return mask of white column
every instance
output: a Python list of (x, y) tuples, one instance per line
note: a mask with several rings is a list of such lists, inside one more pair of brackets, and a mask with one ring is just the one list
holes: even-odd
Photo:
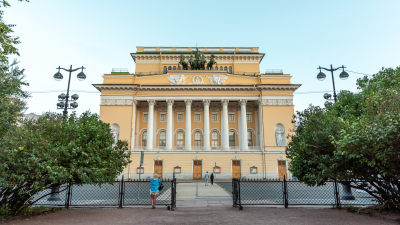
[(152, 150), (153, 148), (153, 128), (154, 114), (154, 110), (155, 100), (147, 100), (149, 104), (148, 115), (148, 119), (147, 136), (147, 144), (146, 149), (148, 150)]
[(226, 100), (221, 100), (222, 106), (222, 126), (221, 130), (222, 136), (221, 134), (222, 144), (223, 150), (229, 150), (229, 133), (228, 114), (228, 106), (229, 100), (224, 99)]
[(247, 100), (241, 100), (239, 101), (241, 108), (241, 127), (240, 132), (241, 146), (242, 150), (248, 150), (247, 130), (246, 106)]
[(167, 104), (167, 119), (166, 136), (166, 149), (168, 150), (172, 150), (173, 140), (173, 109), (172, 109), (174, 102), (174, 100), (166, 100)]
[(258, 113), (259, 117), (259, 140), (260, 150), (263, 150), (264, 145), (263, 126), (263, 119), (262, 112), (263, 114), (262, 107), (262, 101), (258, 101), (259, 107)]
[(203, 136), (204, 142), (203, 146), (205, 150), (210, 150), (210, 135), (209, 118), (209, 108), (210, 100), (203, 100), (204, 108), (204, 127)]
[(185, 149), (187, 150), (191, 150), (191, 121), (191, 108), (192, 100), (185, 100), (186, 108), (185, 128)]
[(131, 142), (131, 150), (134, 150), (135, 146), (136, 136), (135, 126), (136, 118), (136, 102), (137, 104), (136, 100), (133, 100), (132, 113), (132, 128), (130, 129), (132, 129), (131, 133), (132, 131)]

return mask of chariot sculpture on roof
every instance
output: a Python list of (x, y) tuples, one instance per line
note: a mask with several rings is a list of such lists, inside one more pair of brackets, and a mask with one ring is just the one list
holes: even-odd
[[(182, 53), (180, 56), (180, 61), (178, 62), (178, 66), (181, 65), (183, 70), (207, 70), (205, 69), (211, 70), (212, 66), (218, 64), (216, 63), (214, 54), (211, 54), (210, 59), (211, 60), (207, 63), (206, 57), (204, 56), (204, 52), (200, 52), (197, 47), (195, 52), (194, 50), (191, 54), (188, 62), (185, 61), (185, 57)], [(194, 57), (193, 59), (193, 55), (194, 53)]]

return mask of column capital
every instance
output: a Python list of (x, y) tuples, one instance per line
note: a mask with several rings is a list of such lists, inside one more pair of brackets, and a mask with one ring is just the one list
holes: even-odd
[(166, 101), (168, 106), (170, 106), (174, 104), (174, 100), (170, 99), (169, 99), (167, 100)]
[(257, 102), (259, 106), (262, 106), (263, 105), (263, 101), (262, 100), (258, 100)]
[(137, 100), (133, 100), (132, 103), (134, 105), (138, 104), (137, 103)]
[(203, 99), (203, 105), (205, 106), (209, 106), (211, 101), (207, 99)]
[(154, 99), (150, 99), (148, 100), (147, 100), (149, 104), (150, 107), (151, 105), (154, 106), (156, 102)]
[(190, 106), (192, 104), (192, 100), (186, 99), (184, 100), (185, 104)]
[(246, 106), (247, 102), (248, 101), (244, 99), (240, 99), (239, 102), (241, 106), (244, 105), (242, 106)]
[(226, 99), (222, 99), (224, 100), (221, 100), (221, 102), (223, 106), (227, 106), (229, 102), (230, 101)]

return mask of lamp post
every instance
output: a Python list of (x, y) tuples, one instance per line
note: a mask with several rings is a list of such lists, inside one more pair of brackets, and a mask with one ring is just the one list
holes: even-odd
[[(65, 120), (68, 113), (67, 109), (74, 109), (78, 107), (78, 103), (75, 101), (79, 99), (79, 97), (77, 94), (73, 94), (70, 99), (69, 93), (71, 76), (72, 72), (82, 69), (82, 70), (77, 76), (78, 81), (82, 81), (86, 79), (86, 75), (83, 73), (83, 69), (85, 69), (83, 66), (75, 69), (72, 69), (72, 65), (71, 64), (70, 69), (60, 68), (62, 67), (55, 68), (59, 70), (58, 71), (53, 77), (56, 81), (60, 81), (63, 79), (63, 75), (60, 72), (61, 69), (66, 71), (69, 72), (69, 77), (68, 81), (67, 94), (62, 93), (58, 97), (59, 102), (57, 104), (57, 108), (60, 109), (64, 109), (63, 112), (64, 117), (65, 115)], [(50, 201), (61, 201), (61, 199), (59, 195), (60, 184), (55, 184), (52, 188), (50, 196), (47, 200)], [(68, 101), (72, 101), (72, 102), (69, 106)]]
[[(320, 70), (319, 74), (317, 75), (317, 79), (321, 81), (325, 80), (326, 76), (321, 70), (324, 69), (322, 70), (330, 71), (332, 76), (333, 92), (334, 90), (333, 98), (333, 100), (336, 104), (337, 100), (337, 96), (335, 88), (335, 84), (334, 79), (333, 72), (339, 69), (340, 69), (344, 70), (340, 73), (339, 78), (343, 80), (344, 80), (348, 79), (349, 75), (343, 68), (347, 68), (342, 65), (343, 66), (334, 69), (331, 63), (330, 69), (324, 68), (322, 67), (316, 68)], [(343, 194), (341, 198), (343, 200), (355, 200), (355, 198), (352, 193), (352, 191), (350, 185), (350, 181), (344, 181), (343, 183), (342, 181), (343, 189)], [(325, 93), (323, 97), (327, 100), (324, 104), (327, 107), (330, 103), (331, 105), (331, 94), (327, 93)]]

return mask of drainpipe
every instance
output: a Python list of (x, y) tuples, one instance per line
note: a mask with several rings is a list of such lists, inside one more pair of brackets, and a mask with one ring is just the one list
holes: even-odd
[[(136, 95), (137, 93), (141, 88), (142, 84), (140, 84), (139, 88), (137, 90), (133, 95), (133, 100), (132, 104), (133, 106), (131, 107), (135, 107), (135, 103), (134, 105)], [(132, 155), (132, 149), (135, 147), (131, 145), (133, 144), (131, 142), (130, 155), (130, 160)], [(128, 178), (130, 178), (130, 171), (131, 163), (129, 163), (128, 172)], [(134, 136), (134, 132), (132, 129), (131, 134), (131, 141), (133, 136)], [(136, 75), (134, 75), (134, 82), (132, 83), (135, 83)], [(137, 118), (132, 118), (133, 120)]]
[[(261, 150), (262, 148), (262, 155), (263, 173), (263, 178), (266, 179), (265, 161), (264, 143), (264, 140), (262, 141), (263, 145), (263, 146), (260, 145)], [(263, 121), (264, 121), (263, 111), (263, 107), (261, 105), (261, 111), (258, 113), (261, 113), (261, 119), (260, 123), (262, 124), (263, 137), (261, 138), (264, 139), (264, 133), (265, 135), (264, 129), (264, 125)], [(256, 85), (254, 85), (254, 89), (258, 92), (260, 101), (262, 105), (262, 95), (260, 91), (256, 88)], [(261, 84), (261, 74), (259, 77), (259, 81)], [(261, 142), (261, 140), (258, 141)], [(261, 129), (260, 130), (261, 132)]]

